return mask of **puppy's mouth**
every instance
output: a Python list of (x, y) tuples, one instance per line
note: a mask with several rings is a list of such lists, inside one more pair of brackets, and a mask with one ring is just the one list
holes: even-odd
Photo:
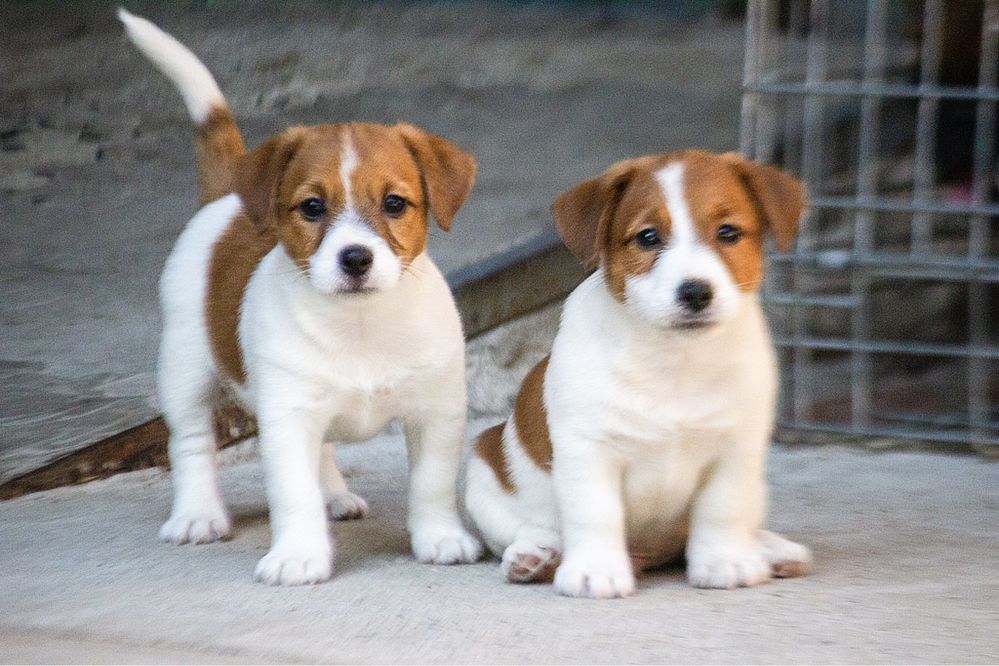
[(366, 285), (363, 280), (361, 281), (353, 281), (345, 286), (336, 289), (335, 293), (338, 295), (355, 296), (361, 296), (373, 294), (379, 290), (377, 289)]
[(687, 332), (697, 332), (712, 328), (718, 323), (717, 320), (711, 317), (685, 317), (671, 323), (669, 327), (675, 330)]

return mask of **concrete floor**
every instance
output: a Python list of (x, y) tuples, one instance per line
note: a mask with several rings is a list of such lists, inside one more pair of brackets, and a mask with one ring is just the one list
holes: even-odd
[[(222, 488), (237, 523), (234, 539), (221, 544), (176, 547), (158, 543), (155, 533), (169, 511), (170, 487), (166, 473), (149, 470), (0, 503), (0, 586), (5, 604), (0, 620), (0, 662), (202, 663), (207, 662), (632, 663), (995, 663), (999, 657), (999, 464), (976, 457), (904, 452), (876, 453), (840, 447), (775, 449), (770, 457), (771, 526), (813, 548), (817, 565), (812, 576), (736, 591), (702, 591), (688, 587), (680, 570), (670, 570), (641, 578), (637, 597), (599, 602), (559, 598), (548, 585), (514, 586), (501, 581), (497, 561), (454, 567), (420, 565), (410, 557), (404, 525), (405, 451), (400, 437), (390, 432), (368, 443), (342, 447), (337, 453), (352, 489), (370, 502), (372, 513), (362, 521), (333, 524), (339, 551), (333, 581), (309, 588), (272, 588), (251, 582), (253, 566), (267, 550), (269, 537), (262, 474), (251, 443), (223, 453)], [(507, 412), (521, 375), (547, 350), (557, 322), (556, 306), (486, 334), (469, 344), (468, 362), (474, 434)]]
[(999, 467), (976, 458), (914, 453), (875, 454), (842, 448), (775, 450), (771, 458), (772, 526), (813, 547), (817, 564), (814, 575), (733, 592), (690, 589), (679, 570), (641, 578), (638, 595), (626, 600), (595, 602), (560, 598), (547, 586), (512, 586), (501, 581), (496, 561), (456, 567), (424, 566), (410, 558), (404, 526), (404, 449), (399, 436), (385, 436), (375, 441), (341, 449), (352, 487), (369, 500), (373, 513), (363, 521), (334, 524), (339, 550), (334, 580), (309, 588), (271, 588), (250, 582), (253, 566), (269, 544), (260, 466), (252, 461), (224, 468), (221, 484), (238, 525), (234, 539), (217, 545), (173, 547), (157, 542), (155, 534), (169, 507), (169, 478), (159, 471), (136, 472), (86, 486), (49, 491), (0, 504), (0, 585), (5, 601), (0, 623), (0, 662), (210, 662), (515, 663), (616, 662), (993, 663), (999, 660)]
[[(189, 45), (217, 76), (251, 145), (288, 125), (346, 120), (409, 121), (446, 136), (478, 156), (478, 181), (451, 234), (433, 231), (429, 252), (451, 277), (549, 232), (548, 208), (555, 193), (626, 156), (697, 146), (722, 150), (736, 147), (743, 41), (741, 24), (710, 17), (692, 22), (666, 7), (614, 11), (590, 2), (571, 12), (569, 3), (280, 3), (267, 0), (125, 4), (154, 20)], [(155, 288), (164, 258), (196, 204), (190, 125), (177, 92), (125, 40), (109, 1), (0, 3), (0, 215), (0, 385), (0, 483), (155, 416), (154, 369), (159, 322)]]

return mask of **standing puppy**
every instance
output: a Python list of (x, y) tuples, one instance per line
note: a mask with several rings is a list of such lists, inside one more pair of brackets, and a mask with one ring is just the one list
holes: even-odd
[(348, 492), (331, 452), (321, 453), (324, 435), (340, 441), (367, 440), (395, 418), (404, 423), (411, 467), (408, 526), (418, 560), (446, 564), (476, 560), (481, 546), (461, 526), (455, 503), (457, 467), (465, 428), (464, 346), (459, 317), (446, 282), (425, 253), (429, 214), (446, 230), (473, 185), (475, 159), (448, 142), (409, 125), (385, 126), (355, 123), (290, 128), (248, 153), (222, 94), (206, 68), (190, 51), (151, 23), (119, 9), (130, 40), (177, 86), (195, 123), (202, 208), (187, 225), (168, 259), (160, 284), (164, 323), (159, 366), (159, 397), (170, 430), (169, 451), (175, 487), (172, 513), (159, 535), (170, 543), (204, 543), (228, 536), (231, 526), (216, 480), (212, 411), (221, 390), (234, 396), (257, 416), (270, 511), (273, 545), (256, 567), (256, 580), (287, 585), (321, 582), (331, 576), (333, 545), (327, 528), (325, 504), (335, 517), (356, 517), (367, 511), (364, 501)]
[(734, 155), (689, 151), (618, 162), (602, 175), (561, 194), (554, 203), (555, 222), (568, 247), (588, 266), (599, 268), (567, 298), (553, 349), (525, 378), (511, 418), (481, 434), (467, 472), (466, 507), (511, 582), (551, 579), (561, 594), (601, 598), (631, 595), (635, 588), (634, 572), (686, 555), (689, 582), (697, 587), (730, 588), (755, 585), (773, 576), (803, 575), (810, 567), (809, 550), (761, 528), (766, 514), (765, 457), (772, 429), (777, 380), (775, 357), (757, 294), (762, 279), (764, 234), (771, 233), (782, 250), (790, 248), (804, 204), (803, 186), (785, 173)]

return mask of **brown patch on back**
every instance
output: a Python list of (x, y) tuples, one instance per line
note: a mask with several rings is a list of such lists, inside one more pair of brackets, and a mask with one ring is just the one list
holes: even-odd
[(501, 423), (482, 432), (479, 436), (476, 443), (476, 453), (492, 470), (503, 491), (508, 494), (513, 494), (515, 487), (509, 474), (507, 461), (503, 446), (503, 434), (506, 423)]
[(550, 357), (546, 356), (525, 377), (516, 401), (513, 415), (518, 437), (522, 448), (531, 460), (542, 470), (550, 472), (553, 458), (552, 447), (543, 396), (545, 374)]
[(213, 354), (222, 374), (228, 379), (243, 384), (246, 377), (238, 336), (238, 327), (241, 305), (247, 284), (260, 261), (276, 244), (276, 237), (270, 233), (260, 233), (244, 213), (239, 213), (214, 246), (210, 264), (206, 294), (205, 312), (209, 337)]
[(232, 192), (234, 185), (233, 178), (238, 158), (247, 152), (239, 129), (229, 109), (225, 107), (211, 109), (205, 121), (195, 129), (195, 146), (196, 150), (200, 199), (202, 205), (215, 200)]

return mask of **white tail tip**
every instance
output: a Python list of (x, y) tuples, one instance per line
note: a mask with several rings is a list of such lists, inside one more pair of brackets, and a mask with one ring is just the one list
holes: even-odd
[(151, 22), (119, 7), (116, 14), (123, 24), (129, 39), (160, 71), (167, 76), (179, 91), (194, 123), (199, 125), (203, 123), (213, 109), (227, 107), (225, 99), (215, 80), (204, 64), (185, 46)]

